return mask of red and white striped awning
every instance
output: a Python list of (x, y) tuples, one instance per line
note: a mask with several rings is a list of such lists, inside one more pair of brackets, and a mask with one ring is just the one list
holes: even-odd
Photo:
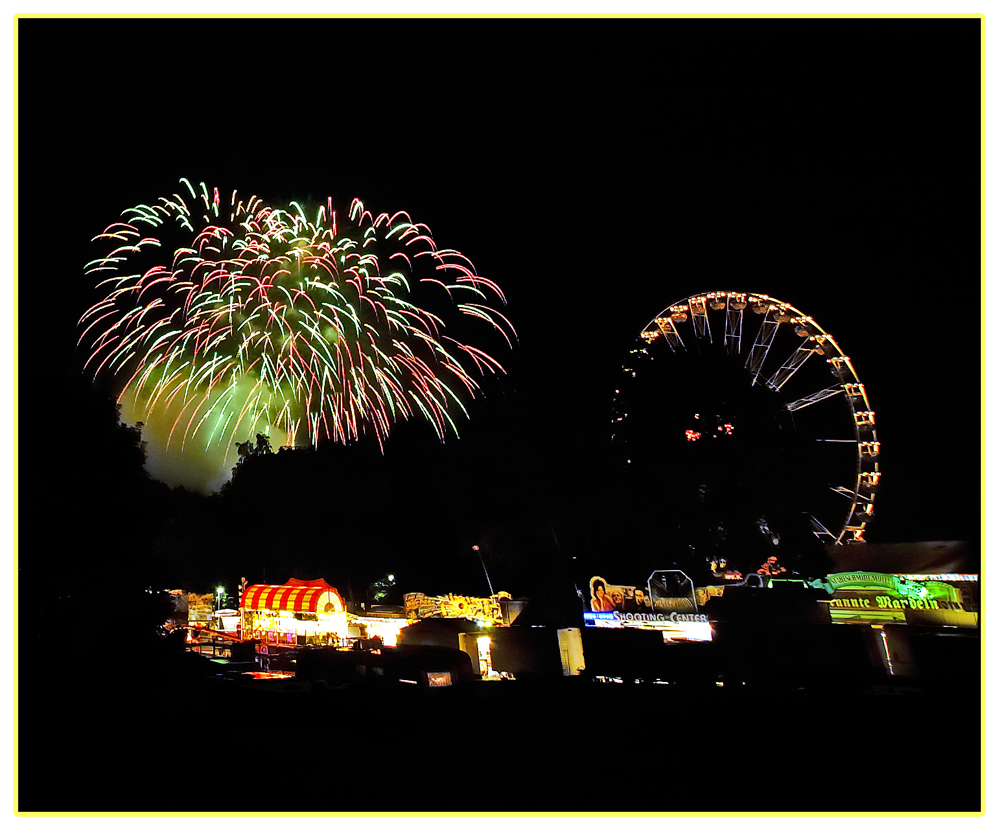
[(244, 591), (240, 601), (241, 610), (264, 610), (330, 614), (344, 611), (344, 603), (337, 590), (327, 585), (322, 586), (296, 585), (249, 585)]

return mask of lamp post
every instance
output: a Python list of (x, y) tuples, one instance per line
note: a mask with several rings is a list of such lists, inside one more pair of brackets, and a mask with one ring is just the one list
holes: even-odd
[(222, 603), (222, 599), (225, 591), (223, 586), (218, 586), (216, 590), (217, 598), (217, 610), (221, 610)]
[(484, 563), (480, 549), (478, 545), (474, 545), (472, 548), (478, 555), (486, 577), (489, 589), (490, 594), (491, 598), (494, 594), (488, 572)]

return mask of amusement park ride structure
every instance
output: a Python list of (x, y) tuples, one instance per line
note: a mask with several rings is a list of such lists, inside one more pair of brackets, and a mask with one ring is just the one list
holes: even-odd
[[(880, 445), (876, 435), (874, 413), (850, 357), (844, 353), (833, 336), (808, 315), (788, 303), (765, 294), (729, 291), (715, 291), (691, 295), (667, 306), (641, 330), (640, 339), (622, 369), (628, 378), (634, 378), (642, 365), (660, 356), (713, 353), (732, 366), (740, 366), (744, 381), (782, 397), (782, 417), (797, 425), (805, 410), (828, 409), (827, 423), (837, 425), (829, 434), (813, 434), (812, 441), (854, 447), (853, 478), (841, 467), (825, 486), (841, 499), (820, 517), (817, 510), (807, 516), (814, 534), (824, 543), (861, 543), (874, 511), (874, 495), (880, 479), (879, 462)], [(620, 434), (628, 428), (629, 404), (625, 389), (615, 391), (614, 430)], [(732, 423), (719, 424), (715, 429), (731, 435)], [(701, 432), (686, 430), (688, 441), (700, 439)], [(835, 402), (846, 403), (848, 408), (836, 410)]]

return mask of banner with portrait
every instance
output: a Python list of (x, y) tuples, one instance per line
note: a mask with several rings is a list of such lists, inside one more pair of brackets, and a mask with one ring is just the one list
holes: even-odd
[(678, 570), (661, 570), (651, 574), (644, 585), (613, 583), (598, 574), (589, 579), (589, 596), (585, 599), (584, 626), (602, 628), (637, 628), (658, 630), (681, 637), (697, 639), (711, 639), (707, 616), (699, 610), (692, 581), (685, 573)]

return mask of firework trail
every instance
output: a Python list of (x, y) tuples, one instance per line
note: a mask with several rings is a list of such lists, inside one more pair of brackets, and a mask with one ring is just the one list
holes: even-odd
[(116, 377), (124, 419), (156, 424), (153, 454), (175, 455), (221, 447), (231, 459), (234, 442), (262, 431), (288, 446), (350, 440), (373, 434), (381, 445), (395, 422), (412, 417), (427, 418), (441, 439), (457, 431), (453, 415), (479, 389), (475, 377), (504, 370), (487, 352), (452, 337), (463, 319), (474, 319), (500, 332), (510, 345), (513, 327), (490, 303), (505, 300), (498, 285), (477, 275), (470, 261), (457, 251), (437, 248), (426, 225), (414, 223), (406, 213), (373, 215), (356, 199), (345, 216), (335, 210), (331, 199), (310, 213), (294, 201), (284, 208), (271, 207), (255, 196), (220, 198), (219, 190), (181, 180), (187, 191), (132, 208), (94, 239), (109, 252), (86, 265), (104, 297), (81, 316), (79, 344), (88, 350), (85, 372)]

